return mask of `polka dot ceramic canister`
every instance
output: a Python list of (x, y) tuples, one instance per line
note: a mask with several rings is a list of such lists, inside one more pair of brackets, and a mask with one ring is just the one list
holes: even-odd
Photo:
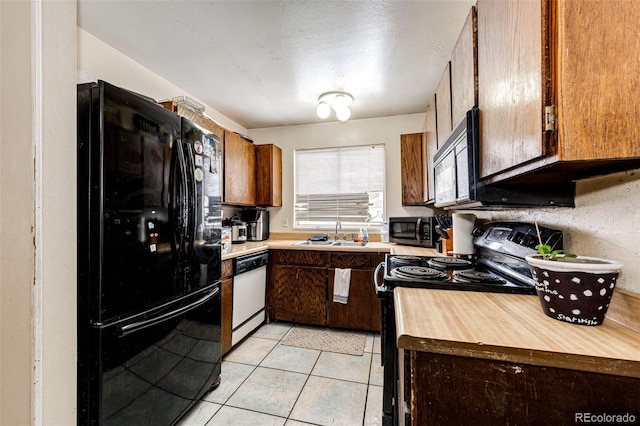
[(532, 271), (536, 284), (536, 290), (545, 314), (555, 319), (575, 324), (593, 326), (602, 324), (614, 290), (619, 273), (624, 265), (618, 261), (580, 256), (576, 258), (566, 258), (559, 256), (552, 260), (543, 260), (540, 255), (532, 255), (525, 258), (532, 267)]

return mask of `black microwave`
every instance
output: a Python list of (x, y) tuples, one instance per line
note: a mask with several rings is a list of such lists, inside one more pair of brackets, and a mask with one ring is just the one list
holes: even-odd
[(574, 207), (575, 183), (556, 183), (552, 185), (537, 183), (502, 183), (487, 185), (480, 179), (480, 111), (475, 106), (467, 113), (434, 156), (434, 173), (435, 207), (448, 209), (463, 208), (495, 208), (549, 206), (565, 206)]
[(389, 220), (389, 240), (398, 244), (425, 247), (435, 247), (437, 239), (435, 228), (436, 222), (434, 217), (391, 217)]

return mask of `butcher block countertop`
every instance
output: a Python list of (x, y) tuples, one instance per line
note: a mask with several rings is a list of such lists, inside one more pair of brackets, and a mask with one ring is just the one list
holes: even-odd
[(548, 317), (543, 313), (537, 296), (407, 288), (394, 289), (398, 347), (403, 349), (528, 364), (618, 375), (640, 378), (640, 330), (637, 326), (640, 319), (640, 297), (636, 294), (622, 290), (616, 290), (606, 319), (601, 326), (584, 326), (565, 323)]

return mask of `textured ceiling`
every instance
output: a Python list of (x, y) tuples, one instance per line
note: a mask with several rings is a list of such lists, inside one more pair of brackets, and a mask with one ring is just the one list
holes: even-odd
[(272, 1), (206, 1), (78, 0), (78, 25), (126, 55), (248, 129), (322, 122), (314, 113), (319, 95), (331, 90), (345, 90), (354, 96), (351, 119), (379, 117), (424, 112), (446, 65), (460, 30), (474, 0), (313, 1), (307, 0)]

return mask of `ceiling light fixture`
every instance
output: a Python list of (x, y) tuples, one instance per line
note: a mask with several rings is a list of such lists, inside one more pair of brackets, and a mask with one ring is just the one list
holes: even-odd
[(324, 119), (328, 118), (331, 114), (331, 110), (335, 111), (337, 119), (343, 122), (346, 121), (350, 118), (351, 112), (349, 107), (353, 101), (353, 96), (345, 92), (333, 91), (331, 92), (326, 92), (319, 97), (316, 112), (319, 118)]

